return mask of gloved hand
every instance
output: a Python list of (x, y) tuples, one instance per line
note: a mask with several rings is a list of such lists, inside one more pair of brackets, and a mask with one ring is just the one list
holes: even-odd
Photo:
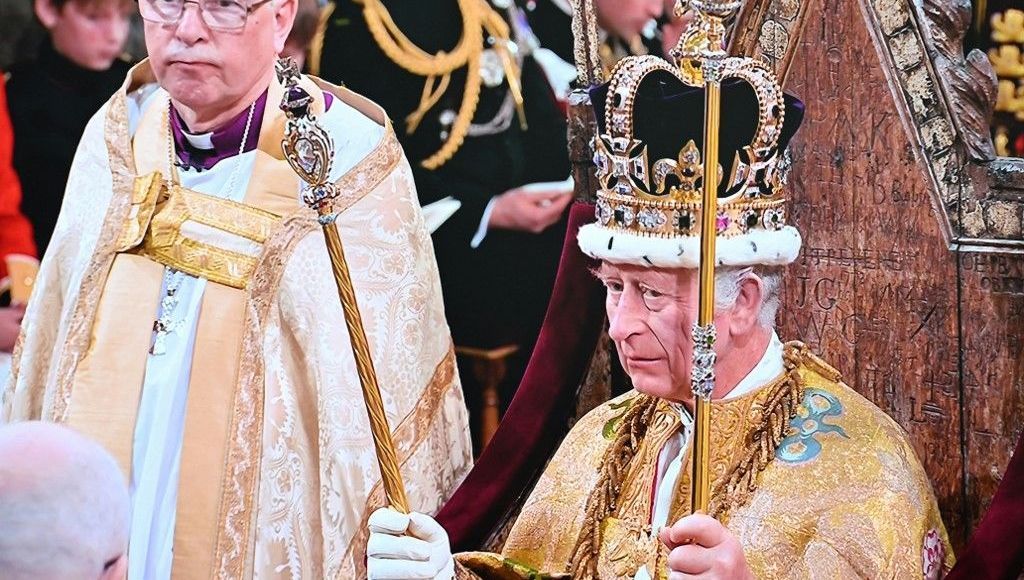
[(429, 516), (414, 512), (406, 515), (389, 508), (380, 508), (371, 515), (368, 521), (370, 535), (367, 546), (367, 575), (369, 580), (406, 580), (410, 579), (439, 580), (451, 580), (454, 576), (454, 562), (447, 534), (437, 521)]

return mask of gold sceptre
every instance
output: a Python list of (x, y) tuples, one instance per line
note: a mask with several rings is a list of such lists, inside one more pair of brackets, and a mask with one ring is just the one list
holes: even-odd
[(700, 30), (706, 38), (699, 51), (700, 71), (705, 86), (703, 187), (701, 219), (698, 319), (692, 330), (694, 346), (691, 384), (694, 397), (694, 441), (691, 470), (691, 511), (707, 513), (710, 500), (709, 456), (710, 434), (710, 403), (715, 384), (715, 350), (716, 333), (714, 324), (715, 254), (718, 182), (721, 174), (718, 166), (721, 86), (724, 60), (728, 57), (724, 49), (725, 21), (742, 4), (735, 0), (690, 0), (689, 5), (697, 11)]
[(288, 162), (305, 183), (302, 196), (303, 202), (316, 211), (323, 230), (356, 364), (386, 495), (391, 506), (398, 511), (408, 513), (408, 505), (395, 451), (353, 285), (340, 236), (335, 221), (338, 214), (334, 212), (332, 202), (339, 192), (329, 178), (334, 156), (334, 148), (332, 138), (318, 123), (310, 108), (312, 97), (298, 85), (299, 73), (297, 66), (289, 59), (279, 60), (276, 69), (279, 81), (285, 86), (285, 93), (280, 106), (287, 118), (282, 147)]

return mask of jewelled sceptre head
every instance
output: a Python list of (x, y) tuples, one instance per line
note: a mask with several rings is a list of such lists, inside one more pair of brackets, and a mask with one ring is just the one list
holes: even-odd
[(318, 220), (323, 229), (332, 268), (344, 314), (370, 425), (385, 492), (391, 505), (400, 512), (408, 512), (408, 505), (395, 451), (354, 289), (336, 222), (338, 215), (334, 210), (333, 200), (340, 194), (335, 184), (329, 180), (334, 158), (334, 144), (330, 136), (319, 123), (311, 108), (314, 99), (299, 83), (300, 76), (297, 65), (288, 58), (277, 62), (276, 73), (285, 90), (280, 106), (286, 116), (285, 131), (282, 146), (287, 161), (303, 182), (302, 201), (317, 213)]

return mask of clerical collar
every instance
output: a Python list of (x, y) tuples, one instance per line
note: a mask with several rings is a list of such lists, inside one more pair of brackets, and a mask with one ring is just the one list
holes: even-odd
[[(170, 123), (178, 159), (177, 165), (183, 169), (208, 170), (224, 159), (237, 155), (244, 134), (250, 108), (245, 108), (235, 117), (219, 128), (207, 133), (191, 133), (185, 123), (173, 106), (171, 106)], [(248, 137), (242, 151), (245, 152), (253, 150), (257, 147), (268, 94), (265, 90), (256, 101)]]

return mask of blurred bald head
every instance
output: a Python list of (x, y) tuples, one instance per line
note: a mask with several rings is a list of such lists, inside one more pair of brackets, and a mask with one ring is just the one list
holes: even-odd
[(67, 428), (52, 423), (24, 422), (0, 427), (0, 567), (6, 580), (37, 579), (96, 579), (123, 578), (125, 574), (130, 502), (124, 477), (113, 457), (96, 443)]

